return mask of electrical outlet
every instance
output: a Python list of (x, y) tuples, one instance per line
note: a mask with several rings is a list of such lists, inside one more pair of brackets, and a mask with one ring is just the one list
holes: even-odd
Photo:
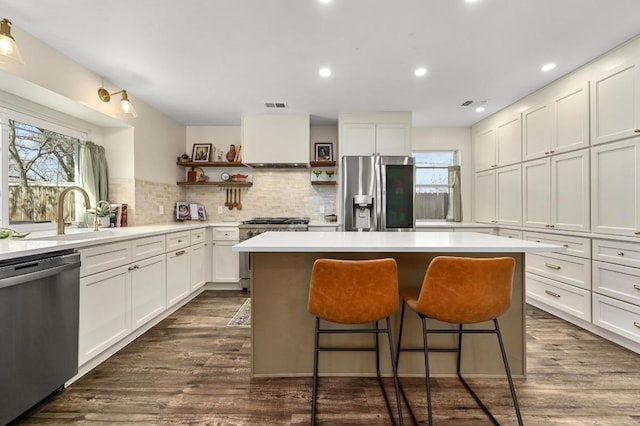
[(164, 214), (164, 206), (160, 205), (162, 206), (159, 206), (159, 214), (162, 215)]
[(223, 212), (223, 208), (222, 206), (218, 206), (217, 208), (217, 212), (218, 214), (222, 214)]
[(323, 205), (321, 205), (319, 209), (319, 212), (322, 214), (326, 213), (325, 212), (325, 206)]

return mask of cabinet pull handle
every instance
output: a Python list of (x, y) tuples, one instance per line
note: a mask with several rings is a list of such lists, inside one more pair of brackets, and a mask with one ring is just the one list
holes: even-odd
[(542, 241), (538, 240), (535, 240), (535, 242), (539, 243)]
[(175, 253), (177, 257), (178, 256), (185, 254), (187, 252), (184, 250), (180, 250), (182, 251), (179, 251)]
[(545, 293), (554, 297), (558, 298), (562, 297), (560, 295), (556, 293), (549, 290), (545, 290)]
[(133, 269), (136, 270), (140, 268), (139, 265), (137, 265), (137, 264), (133, 266)]
[(545, 151), (544, 154), (548, 155), (549, 153), (550, 155), (550, 151)]
[(618, 252), (617, 255), (620, 256), (624, 256), (624, 252)]
[(640, 328), (640, 322), (634, 322), (634, 326), (638, 328)]
[(640, 235), (640, 231), (636, 231), (638, 232), (634, 232), (635, 235)]
[(563, 244), (563, 247), (568, 248), (569, 248), (569, 244)]
[(640, 284), (637, 284), (635, 285), (634, 286), (635, 289), (640, 291)]
[(135, 268), (133, 266), (129, 266), (128, 269), (128, 271), (131, 271)]
[(561, 268), (560, 266), (549, 263), (545, 263), (545, 266), (552, 269), (556, 270), (560, 270)]
[(552, 154), (556, 152), (553, 150), (548, 151)]
[(636, 133), (640, 133), (640, 129), (635, 129), (634, 132)]
[(546, 226), (550, 227), (548, 228), (555, 228), (555, 225), (550, 225), (552, 224)]

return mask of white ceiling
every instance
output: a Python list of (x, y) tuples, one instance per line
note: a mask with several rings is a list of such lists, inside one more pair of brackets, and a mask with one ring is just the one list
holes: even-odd
[[(310, 113), (312, 124), (334, 124), (340, 111), (376, 111), (411, 110), (415, 126), (469, 126), (640, 33), (640, 0), (477, 0), (474, 4), (463, 0), (336, 0), (326, 5), (314, 0), (122, 0), (97, 1), (77, 0), (0, 0), (0, 17), (6, 17), (19, 27), (149, 104), (186, 125), (239, 125), (242, 112), (268, 112), (263, 102), (285, 101), (291, 113)], [(480, 114), (474, 108), (459, 106), (467, 100), (487, 100), (487, 110)], [(333, 76), (325, 80), (317, 76), (320, 66), (332, 67)], [(421, 64), (430, 70), (424, 78), (415, 78), (412, 70)], [(556, 61), (557, 69), (542, 74), (540, 66)]]

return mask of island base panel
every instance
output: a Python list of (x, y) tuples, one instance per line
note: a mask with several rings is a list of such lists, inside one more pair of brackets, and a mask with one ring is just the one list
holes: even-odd
[[(314, 317), (306, 311), (312, 263), (319, 258), (350, 259), (395, 258), (398, 264), (400, 285), (420, 287), (429, 262), (438, 254), (424, 253), (267, 253), (253, 253), (252, 302), (252, 377), (274, 377), (311, 376), (313, 364)], [(455, 256), (483, 257), (509, 256), (516, 260), (511, 308), (499, 320), (512, 374), (516, 377), (524, 377), (526, 373), (524, 305), (524, 255), (520, 253), (456, 253)], [(494, 335), (464, 335), (463, 340), (462, 373), (471, 376), (505, 376), (497, 339)], [(348, 376), (375, 376), (375, 354), (359, 352), (322, 352), (319, 358), (319, 375)], [(421, 323), (416, 313), (406, 308), (403, 346), (422, 347)], [(372, 346), (374, 339), (373, 335), (321, 335), (323, 344), (342, 346)], [(435, 353), (430, 356), (431, 373), (435, 376), (455, 375), (455, 353)], [(424, 362), (421, 354), (403, 352), (398, 372), (402, 376), (424, 376)], [(430, 347), (453, 347), (458, 337), (453, 335), (430, 336)], [(384, 375), (391, 375), (386, 339), (380, 339), (381, 369)], [(397, 341), (400, 315), (400, 310), (392, 319), (394, 337)], [(430, 327), (457, 327), (429, 319)], [(327, 324), (338, 329), (341, 325)], [(354, 304), (367, 302), (354, 300)]]

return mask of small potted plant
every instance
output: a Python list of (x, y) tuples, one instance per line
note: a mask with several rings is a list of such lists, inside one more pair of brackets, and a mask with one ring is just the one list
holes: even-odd
[(110, 227), (110, 218), (112, 211), (110, 204), (105, 202), (101, 202), (94, 210), (94, 214), (97, 214), (99, 223), (102, 228)]
[(190, 156), (186, 153), (184, 153), (178, 157), (178, 161), (181, 162), (188, 162), (190, 160)]

